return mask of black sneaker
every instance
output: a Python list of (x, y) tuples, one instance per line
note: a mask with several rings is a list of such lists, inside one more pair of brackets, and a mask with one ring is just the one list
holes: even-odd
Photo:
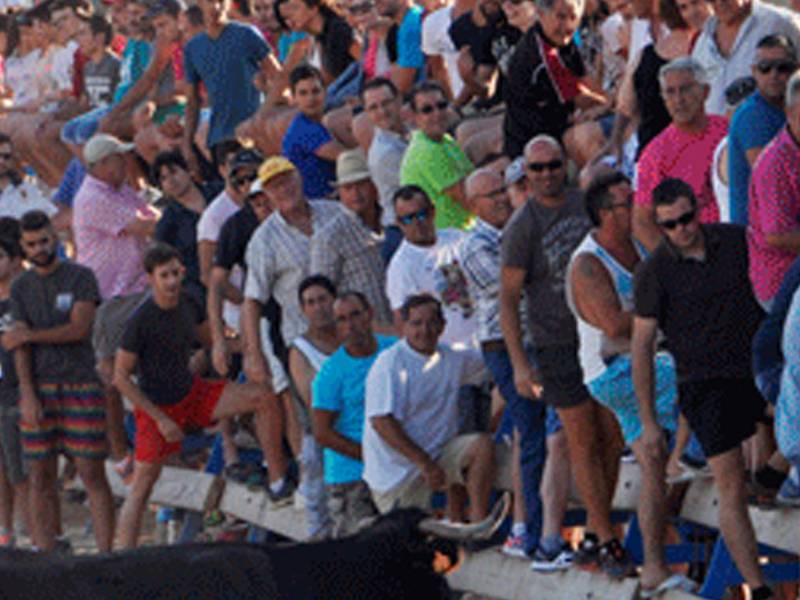
[(573, 563), (580, 566), (586, 566), (596, 564), (598, 555), (599, 541), (596, 535), (591, 533), (586, 533), (583, 539), (579, 544), (573, 558)]
[(270, 508), (275, 509), (291, 504), (293, 501), (293, 497), (296, 485), (292, 479), (286, 477), (277, 492), (273, 492), (272, 488), (268, 482), (265, 483), (265, 487), (270, 501)]
[(620, 578), (632, 576), (636, 575), (635, 566), (625, 550), (617, 539), (613, 539), (599, 546), (597, 552), (597, 563), (603, 572), (614, 578)]

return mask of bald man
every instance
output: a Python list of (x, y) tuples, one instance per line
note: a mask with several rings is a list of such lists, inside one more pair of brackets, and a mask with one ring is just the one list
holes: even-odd
[[(507, 411), (515, 432), (515, 444), (519, 445), (518, 451), (519, 468), (515, 470), (515, 503), (514, 525), (502, 551), (510, 555), (524, 557), (532, 552), (540, 564), (545, 553), (540, 547), (553, 547), (557, 558), (561, 553), (563, 542), (559, 533), (568, 490), (570, 473), (565, 444), (554, 411), (543, 404), (531, 402), (516, 392), (511, 362), (503, 340), (499, 316), (500, 271), (501, 267), (501, 233), (513, 210), (503, 176), (494, 170), (483, 168), (471, 174), (465, 182), (466, 195), (478, 219), (463, 245), (462, 263), (476, 306), (478, 333), (484, 360), (507, 404)], [(544, 507), (539, 492), (543, 470), (552, 475), (542, 486), (548, 490)], [(559, 560), (546, 561), (549, 566), (569, 567), (569, 556), (566, 552)], [(555, 467), (544, 469), (546, 437), (549, 451), (547, 455)]]
[[(611, 527), (610, 507), (618, 472), (622, 441), (614, 415), (594, 401), (584, 383), (582, 370), (578, 360), (578, 339), (575, 319), (565, 301), (565, 284), (568, 261), (591, 227), (580, 191), (566, 187), (566, 158), (559, 142), (550, 136), (535, 136), (525, 147), (526, 172), (533, 196), (512, 217), (503, 231), (500, 306), (501, 327), (513, 368), (515, 385), (520, 396), (541, 401), (555, 408), (564, 428), (576, 483), (587, 510), (587, 533), (575, 560), (584, 564), (596, 563), (612, 577), (629, 574), (633, 566)], [(523, 290), (527, 301), (527, 324), (535, 349), (533, 361), (525, 351), (520, 310)]]

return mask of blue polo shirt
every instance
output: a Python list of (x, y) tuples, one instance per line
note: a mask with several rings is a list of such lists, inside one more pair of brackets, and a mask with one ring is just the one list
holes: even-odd
[(184, 58), (186, 80), (193, 85), (203, 82), (208, 93), (211, 110), (210, 126), (207, 141), (209, 147), (223, 141), (235, 138), (235, 127), (258, 111), (262, 96), (253, 83), (253, 78), (260, 69), (261, 63), (271, 50), (262, 34), (253, 26), (237, 22), (231, 22), (225, 26), (220, 35), (215, 39), (204, 33), (196, 35), (185, 45)]
[(746, 226), (748, 222), (749, 187), (751, 175), (751, 168), (747, 160), (746, 152), (751, 149), (766, 146), (783, 126), (786, 120), (784, 112), (767, 101), (757, 90), (734, 113), (728, 132), (729, 139), (728, 148), (728, 163), (730, 208), (731, 222)]
[[(339, 413), (334, 426), (336, 431), (348, 439), (361, 443), (363, 438), (365, 386), (367, 375), (378, 355), (398, 340), (392, 336), (375, 335), (378, 345), (376, 352), (368, 357), (352, 357), (342, 346), (324, 362), (312, 384), (312, 408)], [(361, 481), (364, 464), (325, 447), (323, 458), (325, 483), (329, 485)]]
[(425, 57), (422, 50), (421, 36), (422, 34), (422, 8), (416, 5), (408, 9), (397, 31), (397, 59), (396, 63), (398, 67), (419, 69), (418, 76), (418, 80), (421, 76), (421, 70), (425, 64)]
[(332, 140), (332, 136), (322, 124), (310, 119), (302, 113), (298, 113), (289, 126), (282, 142), (282, 154), (296, 166), (302, 177), (304, 195), (311, 199), (327, 197), (333, 190), (330, 182), (336, 180), (335, 167), (335, 162), (320, 158), (315, 153), (320, 147)]

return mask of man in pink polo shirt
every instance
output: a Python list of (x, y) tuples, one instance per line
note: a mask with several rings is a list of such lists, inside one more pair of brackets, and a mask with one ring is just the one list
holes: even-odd
[(721, 140), (727, 133), (728, 123), (726, 118), (706, 114), (705, 103), (709, 90), (702, 68), (695, 60), (689, 57), (682, 57), (672, 61), (660, 69), (659, 76), (662, 97), (673, 122), (647, 145), (637, 164), (635, 202), (633, 212), (633, 234), (651, 252), (660, 242), (663, 236), (655, 223), (652, 205), (652, 191), (666, 178), (680, 178), (691, 186), (695, 194), (701, 223), (719, 222), (719, 214), (711, 183), (712, 162), (714, 151)]
[[(120, 397), (111, 386), (114, 356), (128, 317), (142, 301), (147, 283), (142, 261), (143, 250), (154, 232), (159, 213), (146, 204), (126, 182), (127, 176), (128, 154), (135, 145), (123, 143), (112, 135), (100, 133), (92, 137), (84, 146), (84, 159), (88, 172), (76, 195), (73, 206), (73, 228), (76, 247), (76, 262), (92, 269), (98, 281), (103, 302), (96, 315), (92, 340), (97, 360), (97, 368), (108, 395), (108, 430), (112, 456), (119, 461), (126, 457), (127, 445), (122, 423), (123, 409)], [(129, 466), (123, 462), (118, 470), (123, 471)]]
[(765, 149), (754, 166), (750, 186), (748, 215), (749, 219), (748, 238), (750, 257), (749, 266), (751, 279), (756, 297), (766, 310), (770, 310), (774, 298), (787, 271), (800, 252), (800, 180), (797, 169), (800, 162), (800, 72), (796, 72), (787, 82), (786, 103), (787, 124)]

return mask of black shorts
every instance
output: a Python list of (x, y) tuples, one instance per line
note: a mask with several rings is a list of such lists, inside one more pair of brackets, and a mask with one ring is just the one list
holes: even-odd
[(574, 407), (590, 400), (591, 396), (583, 381), (583, 372), (578, 361), (578, 348), (574, 346), (554, 346), (534, 350), (534, 362), (542, 378), (543, 390), (541, 400), (557, 409)]
[(680, 383), (678, 388), (680, 412), (686, 417), (692, 430), (695, 434), (707, 458), (716, 456), (736, 447), (755, 433), (756, 424), (762, 417), (766, 406), (752, 379), (714, 379), (704, 381)]

